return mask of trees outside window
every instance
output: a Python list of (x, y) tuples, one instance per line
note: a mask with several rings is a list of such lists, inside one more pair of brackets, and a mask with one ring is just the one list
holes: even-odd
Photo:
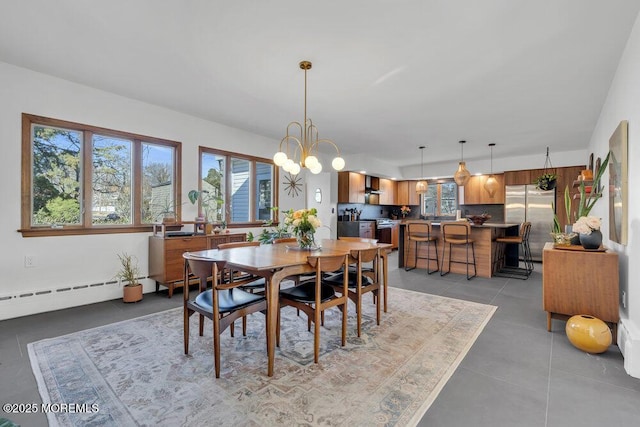
[(161, 214), (170, 211), (180, 217), (179, 197), (180, 143), (65, 121), (23, 114), (22, 233), (27, 236), (67, 234), (87, 234), (117, 232), (148, 231), (150, 224), (161, 219)]
[(422, 215), (429, 217), (444, 216), (455, 216), (457, 207), (457, 186), (454, 181), (436, 181), (428, 183), (428, 188), (427, 193), (422, 196)]
[(273, 201), (277, 200), (277, 184), (274, 165), (270, 160), (266, 159), (218, 150), (207, 147), (200, 147), (200, 190), (204, 195), (198, 199), (200, 212), (212, 223), (225, 223), (229, 226), (240, 226), (261, 225), (266, 221), (272, 221), (278, 219), (273, 217)]

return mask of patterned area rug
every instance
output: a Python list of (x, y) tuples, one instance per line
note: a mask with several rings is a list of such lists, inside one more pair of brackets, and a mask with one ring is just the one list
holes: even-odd
[(278, 425), (385, 426), (415, 425), (427, 410), (495, 311), (496, 307), (398, 289), (389, 288), (389, 313), (384, 313), (379, 327), (375, 322), (375, 311), (368, 296), (365, 301), (362, 338), (356, 336), (353, 304), (349, 306), (348, 343), (340, 347), (340, 315), (337, 309), (328, 310), (322, 330), (320, 364), (313, 364), (313, 334), (308, 332), (305, 314), (298, 317), (291, 307), (283, 308), (281, 344), (276, 353), (274, 377), (267, 377), (264, 316), (258, 313), (248, 319), (248, 335), (242, 338), (238, 321), (235, 339), (225, 330), (221, 351), (222, 367), (220, 379), (214, 379), (211, 322), (205, 320), (205, 337), (197, 337), (197, 317), (192, 315), (190, 355), (184, 356), (182, 333), (182, 309), (175, 309), (29, 344), (31, 363), (44, 403), (64, 408), (48, 413), (50, 425), (75, 426), (97, 425), (266, 426)]

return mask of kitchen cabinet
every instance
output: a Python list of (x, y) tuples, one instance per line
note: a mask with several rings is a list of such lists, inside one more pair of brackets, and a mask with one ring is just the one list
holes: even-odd
[(383, 205), (396, 205), (397, 203), (396, 192), (397, 194), (397, 182), (393, 180), (380, 178), (379, 181), (379, 187), (381, 192), (379, 195), (379, 200), (378, 204)]
[(365, 203), (365, 176), (361, 174), (353, 172), (338, 172), (338, 203)]
[(484, 185), (490, 175), (471, 176), (464, 188), (464, 205), (485, 204), (504, 204), (505, 200), (504, 174), (493, 174), (498, 183), (498, 189), (494, 195), (492, 196), (485, 190)]
[(413, 180), (408, 181), (397, 181), (397, 191), (396, 204), (400, 205), (404, 205), (417, 206), (420, 204), (420, 199), (418, 194), (415, 190), (417, 181)]
[(531, 172), (530, 170), (520, 170), (518, 171), (508, 171), (504, 172), (504, 185), (528, 185), (532, 183)]
[(399, 243), (399, 237), (400, 221), (392, 221), (391, 234), (391, 239), (392, 249), (398, 249)]
[(359, 237), (364, 238), (372, 239), (375, 238), (375, 222), (373, 221), (360, 221), (359, 224)]
[(547, 313), (547, 329), (551, 332), (551, 318), (559, 318), (565, 320), (574, 315), (581, 314), (588, 314), (607, 322), (613, 330), (614, 341), (616, 336), (616, 326), (619, 319), (619, 273), (618, 254), (610, 250), (603, 252), (577, 250), (555, 249), (553, 243), (546, 243), (543, 252), (543, 308)]

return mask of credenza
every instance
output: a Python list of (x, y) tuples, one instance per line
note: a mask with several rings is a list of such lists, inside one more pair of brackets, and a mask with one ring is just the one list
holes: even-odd
[(159, 225), (154, 227), (153, 235), (149, 237), (149, 277), (156, 281), (156, 292), (161, 285), (168, 288), (168, 296), (172, 297), (175, 287), (183, 287), (184, 263), (182, 256), (183, 253), (217, 248), (220, 243), (239, 242), (246, 241), (246, 233), (235, 233), (176, 235), (167, 232), (165, 227)]
[(554, 248), (554, 243), (547, 243), (543, 250), (543, 308), (547, 313), (547, 330), (551, 331), (552, 317), (565, 320), (574, 315), (581, 314), (591, 315), (608, 323), (612, 330), (612, 334), (615, 340), (619, 315), (619, 279), (618, 254), (612, 250), (600, 251), (586, 251), (576, 247), (562, 249)]

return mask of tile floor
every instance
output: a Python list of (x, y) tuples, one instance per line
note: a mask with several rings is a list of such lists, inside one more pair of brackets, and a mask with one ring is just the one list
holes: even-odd
[[(419, 424), (423, 426), (558, 426), (634, 426), (640, 423), (640, 380), (628, 376), (623, 369), (623, 360), (617, 346), (600, 355), (590, 355), (573, 348), (564, 334), (564, 321), (553, 320), (553, 333), (546, 332), (546, 315), (541, 306), (541, 265), (536, 263), (536, 270), (529, 280), (499, 278), (487, 279), (477, 278), (467, 281), (464, 276), (451, 274), (441, 278), (437, 273), (427, 276), (424, 270), (405, 271), (391, 268), (389, 279), (393, 286), (429, 293), (495, 305), (499, 308), (468, 354)], [(146, 294), (142, 303), (127, 305), (117, 300), (0, 322), (0, 403), (25, 403), (41, 401), (31, 369), (26, 347), (27, 343), (179, 306), (181, 302), (180, 293), (170, 299), (162, 294)], [(19, 415), (0, 413), (0, 418), (5, 417), (24, 426), (47, 426), (45, 415)], [(390, 258), (390, 267), (397, 265), (395, 252)]]

